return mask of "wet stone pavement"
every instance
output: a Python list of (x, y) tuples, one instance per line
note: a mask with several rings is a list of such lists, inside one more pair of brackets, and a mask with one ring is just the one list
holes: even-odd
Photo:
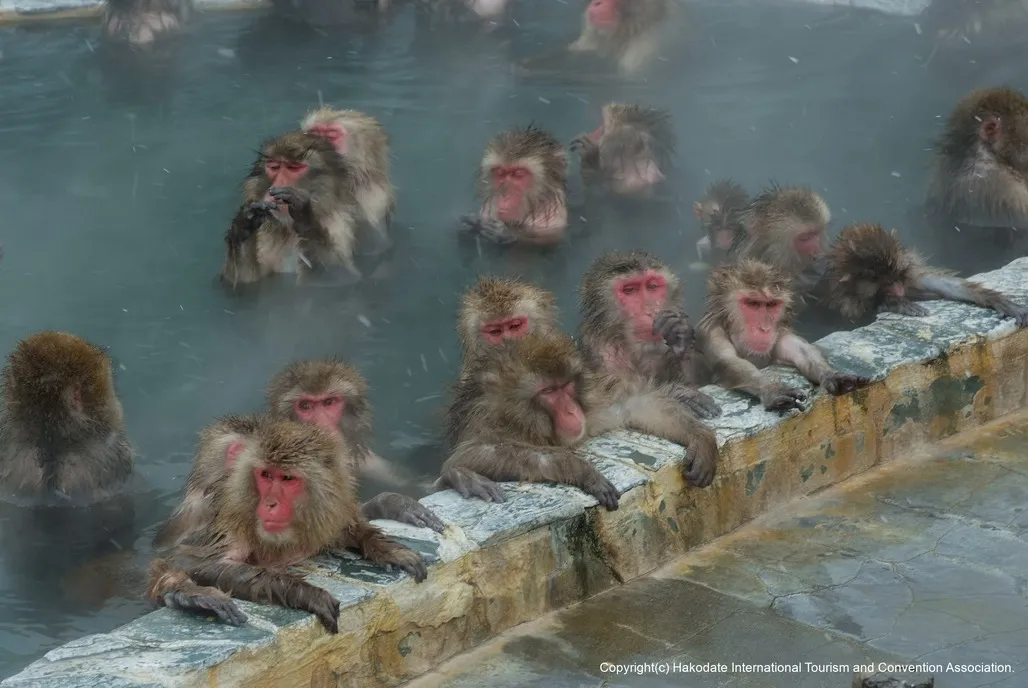
[[(833, 489), (793, 503), (694, 552), (653, 574), (511, 631), (409, 684), (412, 688), (615, 687), (850, 688), (854, 670), (892, 668), (891, 674), (913, 681), (934, 674), (937, 688), (1026, 688), (1028, 678), (1028, 414), (1020, 414), (948, 440), (917, 457), (876, 469)], [(732, 670), (732, 664), (777, 665), (777, 673)]]

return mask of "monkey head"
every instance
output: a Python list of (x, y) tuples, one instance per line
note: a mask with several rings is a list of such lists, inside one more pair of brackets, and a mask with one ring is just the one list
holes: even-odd
[(493, 205), (498, 219), (506, 223), (522, 223), (554, 201), (558, 193), (563, 193), (566, 180), (567, 158), (562, 144), (550, 134), (530, 126), (524, 129), (515, 129), (502, 133), (490, 142), (481, 161), (480, 194)]
[(585, 11), (587, 22), (596, 30), (602, 33), (614, 32), (621, 24), (622, 5), (625, 0), (591, 0)]
[(744, 224), (749, 234), (758, 238), (767, 250), (766, 257), (778, 267), (791, 272), (802, 272), (823, 255), (825, 248), (825, 235), (831, 216), (827, 203), (813, 190), (803, 187), (781, 187), (773, 185), (752, 200), (743, 216)]
[(297, 361), (277, 373), (270, 381), (266, 395), (267, 408), (276, 418), (285, 418), (322, 427), (339, 434), (348, 422), (358, 421), (364, 424), (370, 424), (370, 410), (367, 400), (368, 384), (358, 371), (341, 360), (333, 358)]
[(585, 365), (573, 340), (563, 333), (536, 333), (510, 340), (484, 351), (482, 365), (477, 368), (478, 383), (483, 391), (481, 407), (489, 421), (510, 430), (524, 441), (541, 445), (575, 445), (586, 433), (586, 417), (583, 396), (587, 382)]
[(1022, 173), (1028, 173), (1028, 100), (1020, 92), (1007, 88), (992, 88), (974, 91), (959, 102), (949, 117), (945, 133), (939, 147), (944, 156), (957, 160), (973, 159), (976, 147), (982, 146), (1003, 164)]
[(269, 419), (246, 440), (231, 443), (226, 451), (235, 457), (225, 465), (231, 465), (226, 488), (220, 492), (219, 515), (237, 528), (237, 535), (254, 551), (268, 553), (261, 561), (276, 560), (276, 553), (287, 558), (290, 553), (318, 549), (339, 534), (331, 531), (345, 522), (345, 510), (356, 504), (353, 464), (339, 438), (325, 428), (289, 421)]
[(924, 266), (919, 256), (902, 245), (895, 229), (885, 230), (880, 224), (858, 223), (845, 227), (827, 252), (828, 271), (826, 277), (831, 293), (829, 302), (837, 305), (846, 317), (859, 317), (884, 299), (891, 298), (902, 299), (906, 297), (906, 287), (914, 281), (915, 271)]
[(388, 137), (377, 120), (361, 112), (354, 110), (335, 110), (331, 108), (322, 107), (307, 114), (301, 125), (304, 132), (320, 136), (330, 141), (339, 154), (362, 158), (368, 154), (366, 147), (367, 140), (380, 139), (383, 145), (388, 145)]
[(625, 338), (645, 343), (657, 343), (662, 341), (661, 336), (653, 331), (654, 317), (660, 310), (681, 305), (682, 287), (679, 279), (657, 257), (645, 252), (612, 252), (599, 257), (586, 272), (580, 290), (583, 320), (589, 322), (593, 332), (606, 332), (608, 337)]
[(700, 222), (705, 234), (709, 237), (712, 246), (723, 251), (730, 250), (743, 233), (740, 217), (748, 202), (748, 195), (743, 187), (731, 180), (720, 180), (710, 185), (702, 200), (693, 203), (693, 213)]
[(620, 103), (607, 103), (603, 109), (603, 123), (600, 129), (600, 165), (608, 178), (608, 182), (615, 192), (629, 195), (648, 191), (666, 178), (663, 170), (668, 165), (675, 146), (675, 140), (668, 113), (660, 109)]
[(781, 327), (788, 327), (791, 317), (792, 292), (789, 281), (784, 273), (765, 263), (748, 259), (716, 269), (708, 280), (707, 310), (725, 329), (740, 355), (770, 356), (781, 333)]
[(47, 331), (35, 334), (19, 342), (9, 356), (2, 375), (2, 386), (4, 410), (7, 416), (27, 429), (49, 436), (79, 435), (84, 432), (109, 432), (111, 428), (120, 428), (123, 423), (123, 408), (115, 393), (112, 366), (109, 358), (102, 348), (69, 333)]
[(556, 329), (558, 315), (554, 297), (550, 292), (519, 280), (494, 277), (480, 277), (476, 285), (467, 290), (462, 298), (458, 321), (459, 334), (465, 355), (482, 345), (493, 346), (506, 339), (520, 337), (532, 331)]
[[(247, 197), (260, 199), (276, 207), (278, 202), (269, 192), (270, 187), (295, 187), (308, 191), (333, 186), (334, 180), (346, 177), (348, 168), (342, 156), (338, 155), (330, 142), (323, 137), (301, 132), (291, 132), (266, 141), (262, 146), (249, 178), (244, 184)], [(282, 221), (288, 222), (288, 214), (276, 212), (276, 216)]]

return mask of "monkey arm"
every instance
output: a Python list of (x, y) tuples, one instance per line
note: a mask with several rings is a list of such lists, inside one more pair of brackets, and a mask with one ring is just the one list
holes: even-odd
[(815, 346), (792, 332), (784, 332), (776, 343), (773, 356), (776, 362), (785, 363), (796, 367), (804, 377), (820, 386), (832, 395), (844, 394), (869, 384), (869, 379), (836, 371), (831, 368), (824, 356)]
[(225, 623), (238, 626), (244, 624), (247, 619), (246, 615), (238, 609), (229, 595), (216, 588), (199, 586), (183, 571), (172, 568), (168, 561), (158, 558), (151, 562), (149, 587), (146, 592), (146, 597), (159, 605), (182, 610), (207, 614), (212, 613)]
[(416, 582), (423, 582), (427, 577), (427, 568), (421, 556), (416, 552), (397, 542), (390, 539), (376, 527), (363, 520), (358, 520), (345, 529), (338, 544), (339, 548), (358, 548), (366, 560), (378, 565), (387, 567), (395, 566), (403, 570), (414, 578)]
[(1016, 319), (1018, 327), (1028, 326), (1028, 309), (1017, 304), (1001, 293), (957, 277), (927, 272), (917, 275), (911, 290), (911, 297), (920, 300), (938, 297), (945, 299), (969, 303), (985, 308), (993, 309), (1005, 316)]
[(258, 258), (258, 235), (261, 226), (270, 215), (271, 205), (262, 201), (244, 204), (236, 214), (225, 237), (227, 256), (221, 272), (221, 279), (231, 284), (255, 282), (260, 279), (264, 272)]
[(600, 146), (591, 139), (589, 134), (585, 133), (572, 140), (569, 147), (572, 152), (580, 152), (580, 172), (583, 183), (588, 187), (597, 184), (600, 180), (601, 173), (600, 152)]
[[(339, 603), (331, 594), (292, 575), (230, 560), (224, 548), (196, 548), (183, 546), (175, 550), (170, 558), (170, 568), (182, 574), (206, 596), (213, 596), (214, 589), (233, 597), (255, 602), (266, 602), (314, 614), (331, 634), (338, 633)], [(188, 597), (173, 597), (170, 605), (166, 594), (161, 600), (167, 605), (183, 609), (206, 609)], [(192, 589), (187, 586), (181, 589), (188, 594)], [(151, 589), (159, 592), (162, 588), (157, 588), (152, 584)]]
[(445, 524), (429, 509), (425, 507), (413, 498), (397, 493), (387, 492), (378, 495), (362, 505), (362, 513), (367, 520), (376, 519), (389, 519), (419, 527), (429, 528), (441, 533), (445, 530)]
[(488, 502), (502, 503), (506, 501), (502, 488), (495, 482), (476, 472), (460, 466), (455, 466), (448, 468), (444, 467), (441, 476), (434, 484), (434, 489), (437, 491), (449, 488), (456, 490), (465, 498), (471, 498), (476, 497)]
[(472, 214), (466, 214), (460, 218), (462, 225), (461, 231), (473, 236), (480, 236), (496, 244), (505, 245), (516, 243), (519, 235), (507, 224), (495, 218)]
[(543, 447), (512, 440), (492, 441), (473, 439), (459, 443), (454, 452), (443, 466), (443, 476), (452, 468), (464, 468), (497, 481), (551, 482), (575, 486), (593, 496), (608, 510), (617, 510), (619, 492), (593, 465), (575, 454), (571, 449), (563, 447)]
[(806, 398), (806, 393), (802, 390), (784, 385), (779, 381), (770, 377), (749, 361), (739, 356), (734, 345), (721, 327), (715, 326), (710, 328), (701, 328), (701, 346), (715, 372), (719, 384), (733, 390), (741, 391), (758, 398), (766, 410), (784, 411), (795, 408), (802, 408), (802, 403)]

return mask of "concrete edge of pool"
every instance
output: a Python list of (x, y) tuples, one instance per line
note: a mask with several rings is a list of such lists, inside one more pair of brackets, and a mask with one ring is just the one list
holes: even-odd
[[(39, 20), (98, 17), (102, 10), (102, 0), (0, 0), (0, 23), (13, 23)], [(810, 4), (842, 5), (875, 10), (891, 14), (906, 16), (918, 15), (932, 0), (790, 0)], [(194, 0), (200, 9), (220, 10), (249, 9), (265, 6), (271, 3), (266, 0)]]
[[(310, 581), (331, 591), (342, 602), (338, 635), (328, 635), (311, 615), (275, 607), (241, 602), (250, 622), (236, 628), (162, 608), (107, 634), (92, 635), (58, 647), (0, 686), (63, 688), (217, 685), (276, 686), (396, 685), (520, 623), (581, 600), (660, 567), (687, 550), (725, 534), (787, 500), (819, 490), (953, 434), (1026, 407), (1028, 384), (1028, 334), (993, 312), (955, 303), (930, 302), (928, 318), (888, 316), (855, 331), (833, 333), (819, 342), (836, 368), (873, 377), (871, 387), (837, 398), (818, 393), (807, 411), (783, 417), (765, 411), (753, 400), (716, 387), (707, 388), (723, 405), (724, 415), (714, 423), (722, 451), (718, 476), (710, 489), (687, 488), (680, 474), (681, 447), (652, 437), (621, 432), (592, 441), (584, 452), (624, 493), (619, 511), (607, 512), (577, 489), (542, 485), (509, 486), (505, 505), (462, 499), (451, 490), (423, 498), (449, 525), (445, 535), (385, 521), (377, 523), (423, 553), (431, 563), (428, 581), (417, 585), (405, 574), (326, 556), (306, 566)], [(972, 278), (1028, 303), (1028, 258), (1021, 258), (1001, 269)]]

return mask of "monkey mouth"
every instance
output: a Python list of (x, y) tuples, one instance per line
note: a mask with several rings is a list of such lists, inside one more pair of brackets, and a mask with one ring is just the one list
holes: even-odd
[(289, 521), (262, 521), (262, 527), (264, 531), (270, 534), (279, 534), (289, 529), (290, 525)]

